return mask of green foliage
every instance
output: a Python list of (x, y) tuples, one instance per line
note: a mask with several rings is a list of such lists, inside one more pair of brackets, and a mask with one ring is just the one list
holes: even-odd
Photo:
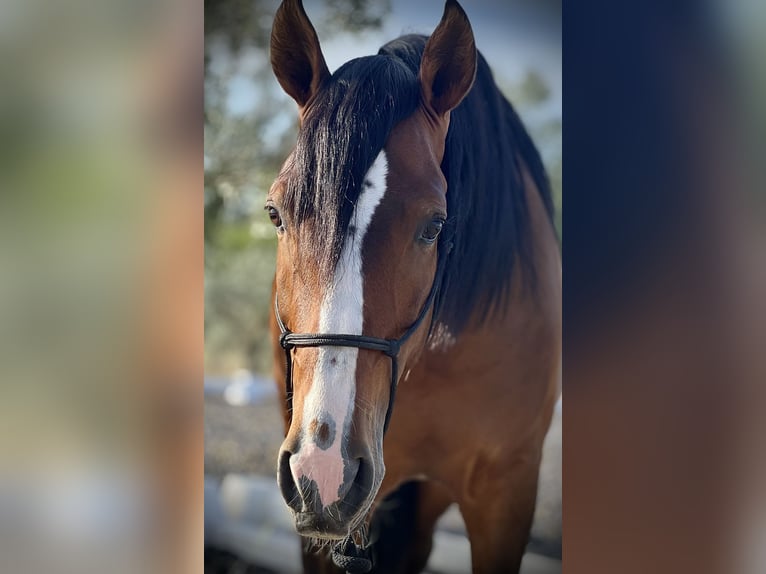
[(205, 50), (206, 62), (208, 55), (208, 43), (211, 38), (216, 36), (225, 38), (229, 48), (235, 55), (239, 53), (243, 46), (251, 44), (263, 50), (267, 49), (270, 36), (271, 22), (279, 2), (275, 0), (205, 0), (204, 5), (205, 31)]
[(334, 30), (341, 29), (357, 33), (362, 33), (367, 30), (382, 27), (385, 16), (391, 11), (391, 0), (378, 0), (374, 2), (367, 0), (325, 0), (325, 17), (322, 22), (322, 27)]
[(526, 74), (523, 80), (516, 84), (508, 86), (504, 91), (506, 95), (516, 106), (521, 108), (539, 105), (548, 100), (551, 94), (550, 89), (540, 73), (535, 70), (527, 70)]

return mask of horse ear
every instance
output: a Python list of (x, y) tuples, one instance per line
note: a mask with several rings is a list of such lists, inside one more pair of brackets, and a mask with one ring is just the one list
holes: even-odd
[(286, 93), (294, 99), (302, 110), (317, 92), (321, 84), (330, 74), (321, 50), (317, 34), (304, 9), (301, 0), (284, 0), (276, 13), (271, 36), (271, 52), (270, 57), (273, 70), (278, 81)]
[(463, 9), (456, 0), (447, 0), (441, 21), (425, 45), (419, 73), (423, 101), (427, 107), (439, 117), (443, 117), (458, 105), (471, 89), (476, 75), (477, 57), (474, 38), (471, 26)]

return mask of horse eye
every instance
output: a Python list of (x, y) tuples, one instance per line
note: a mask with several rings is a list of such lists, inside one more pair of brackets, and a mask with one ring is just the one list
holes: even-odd
[(281, 228), (283, 224), (280, 215), (278, 211), (275, 207), (271, 206), (267, 206), (266, 208), (268, 212), (271, 221), (276, 228)]
[(441, 231), (445, 221), (437, 219), (433, 220), (426, 226), (421, 235), (421, 239), (425, 242), (429, 244), (434, 242)]

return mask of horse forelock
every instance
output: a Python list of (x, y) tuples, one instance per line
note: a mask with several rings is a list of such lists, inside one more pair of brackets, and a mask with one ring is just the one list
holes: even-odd
[(383, 148), (393, 126), (416, 110), (419, 96), (419, 87), (416, 75), (394, 57), (377, 55), (355, 59), (343, 65), (329, 78), (306, 111), (286, 179), (284, 204), (293, 224), (301, 230), (296, 234), (299, 244), (299, 252), (314, 262), (322, 282), (330, 282), (347, 238), (351, 217), (363, 191), (365, 175)]

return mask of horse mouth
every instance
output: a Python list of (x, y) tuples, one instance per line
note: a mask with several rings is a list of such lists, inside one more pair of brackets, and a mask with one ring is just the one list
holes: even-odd
[(300, 536), (314, 539), (328, 541), (343, 540), (361, 528), (370, 509), (372, 504), (366, 505), (351, 516), (347, 517), (343, 516), (336, 503), (319, 512), (309, 511), (294, 512), (294, 521), (296, 530)]
[(323, 540), (339, 540), (344, 539), (357, 530), (364, 524), (366, 517), (370, 510), (377, 489), (369, 482), (373, 475), (373, 469), (367, 465), (362, 465), (356, 480), (344, 498), (324, 507), (317, 504), (308, 507), (305, 502), (299, 508), (293, 507), (293, 512), (296, 531), (302, 536)]
[(318, 475), (300, 474), (297, 478), (289, 461), (293, 455), (289, 449), (283, 449), (280, 454), (278, 465), (277, 480), (283, 499), (292, 512), (295, 529), (301, 536), (325, 541), (344, 539), (363, 527), (381, 485), (385, 470), (385, 466), (381, 457), (367, 454), (352, 459), (353, 465), (346, 458), (344, 465), (346, 472), (344, 476), (345, 481), (334, 490), (326, 484), (313, 479)]
[(301, 536), (323, 540), (340, 540), (344, 538), (348, 535), (348, 527), (331, 516), (331, 513), (297, 512), (294, 516), (296, 530)]

